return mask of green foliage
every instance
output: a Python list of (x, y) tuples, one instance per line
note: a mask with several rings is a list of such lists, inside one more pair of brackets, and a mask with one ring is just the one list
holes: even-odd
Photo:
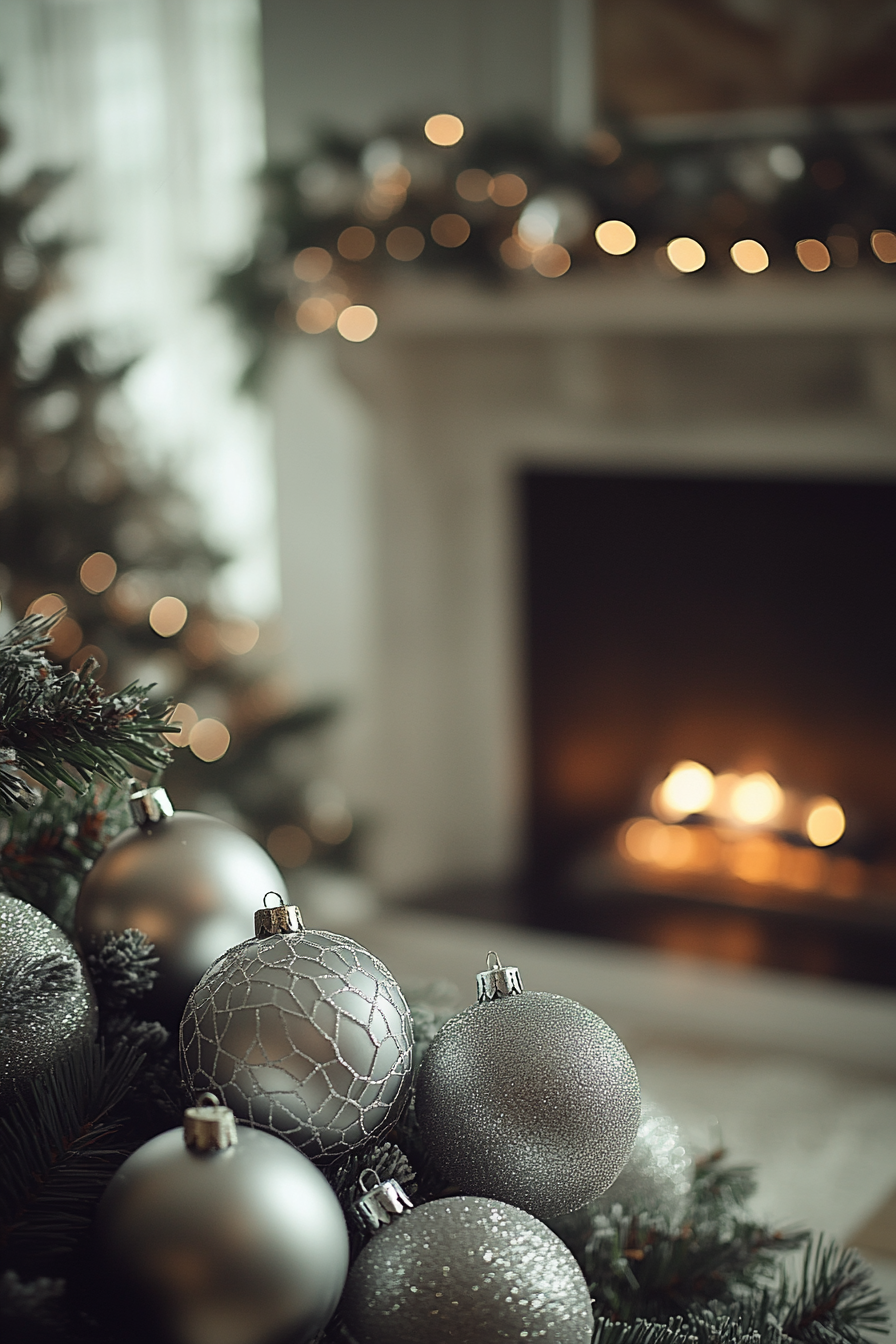
[(125, 782), (135, 768), (153, 771), (163, 768), (171, 754), (159, 736), (166, 728), (166, 707), (149, 703), (149, 688), (131, 684), (119, 692), (106, 693), (94, 678), (95, 665), (89, 658), (78, 672), (62, 673), (43, 653), (58, 617), (34, 614), (17, 623), (0, 641), (0, 814), (11, 815), (18, 806), (33, 807), (41, 798), (29, 778), (57, 797), (65, 784), (77, 794), (86, 794), (94, 772), (114, 783)]

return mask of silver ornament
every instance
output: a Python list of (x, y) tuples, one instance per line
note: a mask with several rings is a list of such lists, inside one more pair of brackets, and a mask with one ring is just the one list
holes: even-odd
[[(385, 1194), (383, 1221), (390, 1220), (364, 1248), (351, 1270), (340, 1307), (342, 1321), (354, 1344), (442, 1344), (449, 1341), (547, 1339), (557, 1344), (589, 1344), (594, 1326), (589, 1288), (572, 1254), (554, 1233), (533, 1216), (496, 1200), (465, 1196), (443, 1199), (403, 1212), (393, 1190), (394, 1180), (379, 1188)], [(364, 1194), (369, 1203), (377, 1191)]]
[(75, 912), (75, 932), (79, 943), (85, 950), (94, 936), (136, 927), (153, 943), (159, 960), (157, 981), (140, 1005), (142, 1013), (176, 1031), (190, 992), (212, 961), (243, 938), (258, 904), (266, 890), (283, 889), (283, 877), (265, 851), (245, 833), (214, 817), (192, 812), (174, 812), (163, 789), (143, 790), (132, 799), (133, 811), (143, 822), (119, 835), (92, 867), (81, 888)]
[(624, 1212), (662, 1218), (673, 1228), (681, 1222), (692, 1183), (694, 1160), (684, 1143), (677, 1123), (653, 1102), (645, 1100), (642, 1104), (641, 1121), (632, 1151), (621, 1173), (608, 1189), (591, 1207), (596, 1212), (608, 1214), (614, 1205), (620, 1205)]
[(59, 927), (42, 912), (11, 896), (0, 894), (0, 1100), (7, 1103), (30, 1078), (54, 1064), (75, 1045), (94, 1040), (97, 1027), (97, 1009), (93, 991), (76, 949)]
[(210, 1087), (220, 1091), (240, 1120), (290, 1140), (312, 1157), (328, 1159), (359, 1149), (399, 1119), (411, 1088), (413, 1036), (410, 1012), (397, 983), (382, 962), (353, 940), (327, 931), (305, 930), (295, 905), (256, 912), (257, 936), (230, 950), (209, 969), (191, 994), (181, 1025), (181, 1068), (186, 1085), (195, 1092)]
[(421, 1063), (415, 1093), (416, 1114), (425, 1143), (442, 1175), (465, 1192), (503, 1200), (546, 1220), (574, 1210), (603, 1193), (618, 1176), (634, 1143), (640, 1117), (640, 1091), (634, 1066), (618, 1035), (598, 1016), (565, 996), (523, 991), (517, 968), (497, 966), (479, 976), (480, 1003), (450, 1018), (439, 1031)]
[(321, 1173), (295, 1149), (266, 1133), (237, 1128), (228, 1109), (217, 1105), (188, 1109), (184, 1127), (154, 1137), (127, 1160), (113, 1178), (100, 1203), (97, 1220), (98, 1245), (112, 1312), (120, 1306), (136, 1317), (156, 1344), (272, 1344), (288, 1338), (291, 1344), (305, 1344), (326, 1324), (336, 1307), (348, 1269), (348, 1232), (337, 1198)]

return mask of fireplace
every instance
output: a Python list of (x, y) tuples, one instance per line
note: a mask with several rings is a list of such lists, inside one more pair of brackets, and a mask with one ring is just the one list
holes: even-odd
[(626, 937), (705, 954), (888, 982), (896, 981), (896, 610), (896, 485), (890, 482), (532, 470), (521, 474), (519, 493), (525, 540), (530, 777), (527, 917), (605, 936)]

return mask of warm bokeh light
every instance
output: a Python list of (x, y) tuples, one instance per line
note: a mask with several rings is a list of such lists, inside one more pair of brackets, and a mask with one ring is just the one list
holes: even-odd
[(79, 579), (86, 591), (96, 594), (106, 591), (114, 581), (117, 574), (117, 564), (113, 557), (107, 553), (100, 551), (89, 555), (82, 563), (79, 570)]
[(349, 226), (340, 233), (337, 242), (337, 248), (341, 256), (348, 260), (358, 261), (366, 259), (374, 250), (376, 239), (372, 230), (364, 226)]
[(425, 247), (425, 238), (421, 231), (411, 226), (399, 226), (389, 233), (386, 240), (386, 250), (393, 259), (405, 262), (412, 261), (419, 257)]
[(81, 627), (73, 618), (65, 616), (53, 627), (51, 644), (47, 647), (51, 655), (61, 660), (69, 657), (82, 645), (83, 633)]
[(312, 852), (312, 842), (306, 831), (297, 825), (285, 824), (276, 827), (268, 834), (266, 845), (269, 853), (280, 868), (297, 868), (306, 863)]
[(783, 792), (775, 779), (766, 772), (756, 772), (741, 778), (730, 793), (730, 809), (734, 818), (744, 824), (759, 825), (772, 821), (780, 812), (784, 801)]
[(765, 884), (777, 881), (779, 874), (781, 845), (773, 838), (765, 835), (756, 835), (736, 842), (727, 847), (725, 853), (725, 861), (732, 875), (752, 884)]
[(539, 274), (548, 278), (557, 278), (563, 275), (569, 270), (571, 263), (571, 258), (567, 249), (558, 244), (551, 244), (537, 250), (533, 255), (532, 260), (533, 269)]
[(472, 202), (480, 202), (488, 200), (492, 178), (488, 171), (472, 168), (462, 171), (458, 176), (455, 184), (457, 193), (462, 199)]
[(471, 230), (468, 221), (461, 215), (454, 213), (447, 213), (439, 216), (433, 221), (430, 230), (432, 238), (438, 245), (448, 248), (455, 248), (461, 246), (469, 238)]
[(108, 657), (103, 649), (95, 645), (86, 645), (79, 650), (70, 660), (69, 664), (70, 670), (78, 672), (88, 659), (94, 659), (97, 665), (94, 671), (94, 676), (102, 678), (108, 666)]
[(315, 246), (303, 248), (296, 256), (293, 263), (294, 274), (301, 280), (312, 283), (316, 282), (324, 278), (330, 271), (332, 267), (332, 257), (326, 249)]
[(464, 133), (464, 125), (460, 118), (454, 115), (444, 113), (434, 115), (428, 118), (424, 126), (424, 132), (427, 138), (434, 144), (440, 146), (451, 146), (459, 142)]
[(622, 146), (617, 137), (608, 130), (597, 130), (590, 133), (586, 141), (586, 149), (590, 156), (599, 163), (606, 166), (616, 161), (622, 153)]
[(502, 241), (499, 248), (499, 252), (502, 260), (508, 267), (518, 270), (526, 269), (532, 265), (533, 253), (521, 244), (518, 238), (515, 234)]
[(53, 615), (64, 610), (66, 605), (64, 599), (57, 593), (46, 593), (33, 600), (26, 608), (25, 615), (39, 614), (45, 616)]
[(624, 856), (640, 863), (654, 864), (659, 867), (673, 870), (690, 866), (695, 856), (695, 833), (685, 827), (676, 825), (667, 826), (650, 818), (639, 818), (628, 824), (622, 831), (620, 837), (620, 848)]
[(519, 175), (507, 172), (496, 175), (491, 181), (488, 188), (488, 194), (495, 203), (500, 206), (511, 207), (521, 204), (529, 193), (525, 182)]
[(714, 788), (714, 777), (710, 770), (696, 761), (687, 760), (676, 763), (660, 787), (658, 800), (668, 817), (679, 817), (703, 812), (712, 800)]
[(827, 237), (827, 246), (834, 264), (842, 268), (850, 268), (858, 265), (859, 255), (859, 248), (857, 239), (853, 232), (846, 232), (832, 231)]
[(200, 617), (190, 621), (183, 636), (182, 647), (192, 665), (198, 667), (209, 666), (221, 656), (222, 648), (218, 628), (214, 622), (204, 617)]
[(241, 656), (251, 651), (255, 646), (259, 638), (260, 633), (258, 624), (249, 618), (224, 620), (218, 627), (218, 637), (225, 650), (235, 656)]
[[(168, 722), (172, 727), (172, 731), (163, 734), (166, 740), (175, 747), (186, 748), (189, 744), (190, 735), (198, 722), (198, 714), (192, 706), (184, 702), (180, 702), (175, 705)], [(180, 725), (178, 729), (173, 726)]]
[(337, 329), (343, 338), (352, 342), (363, 342), (373, 335), (376, 330), (378, 322), (376, 314), (373, 309), (365, 305), (349, 305), (340, 315), (337, 321)]
[(636, 235), (630, 225), (620, 220), (606, 220), (597, 226), (595, 233), (595, 239), (602, 250), (612, 255), (623, 255), (633, 250), (637, 241)]
[(115, 618), (125, 624), (132, 624), (142, 618), (149, 609), (155, 596), (155, 580), (140, 572), (132, 571), (121, 576), (104, 598), (104, 605)]
[(730, 256), (736, 267), (743, 272), (749, 274), (757, 274), (767, 269), (769, 264), (769, 257), (767, 251), (758, 241), (750, 239), (743, 239), (734, 243), (730, 250)]
[(151, 627), (158, 635), (168, 638), (176, 634), (183, 628), (188, 616), (188, 609), (181, 599), (171, 596), (166, 596), (157, 600), (151, 607), (148, 619)]
[(876, 230), (872, 232), (870, 240), (872, 249), (876, 257), (885, 264), (896, 264), (896, 233), (889, 230)]
[(797, 242), (795, 246), (796, 255), (801, 264), (809, 272), (822, 272), (828, 269), (831, 263), (831, 258), (828, 248), (819, 240), (812, 238), (806, 238)]
[(844, 812), (840, 804), (833, 797), (823, 796), (812, 799), (808, 806), (805, 824), (805, 833), (812, 844), (819, 847), (825, 847), (833, 844), (841, 838), (845, 831), (846, 821)]
[(303, 301), (299, 306), (296, 313), (296, 322), (299, 328), (307, 334), (319, 334), (331, 328), (335, 324), (337, 316), (336, 308), (329, 299), (319, 296), (314, 296)]
[(666, 254), (669, 260), (676, 270), (685, 273), (694, 272), (702, 268), (706, 260), (706, 254), (701, 244), (694, 239), (686, 236), (682, 236), (671, 240), (666, 247)]
[(213, 762), (224, 756), (230, 744), (230, 733), (224, 724), (213, 718), (204, 718), (197, 721), (190, 734), (189, 748), (198, 759), (207, 762)]

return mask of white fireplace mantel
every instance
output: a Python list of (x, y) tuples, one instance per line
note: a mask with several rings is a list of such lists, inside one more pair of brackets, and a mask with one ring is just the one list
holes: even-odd
[(518, 862), (525, 791), (515, 475), (522, 466), (549, 465), (654, 471), (896, 475), (896, 290), (887, 272), (665, 280), (632, 270), (631, 274), (568, 276), (556, 282), (527, 276), (503, 291), (433, 280), (391, 285), (369, 299), (380, 317), (375, 337), (354, 347), (334, 335), (290, 341), (281, 349), (271, 381), (279, 484), (284, 613), (299, 685), (308, 695), (341, 693), (347, 706), (333, 767), (370, 827), (372, 870), (388, 890), (509, 873)]

